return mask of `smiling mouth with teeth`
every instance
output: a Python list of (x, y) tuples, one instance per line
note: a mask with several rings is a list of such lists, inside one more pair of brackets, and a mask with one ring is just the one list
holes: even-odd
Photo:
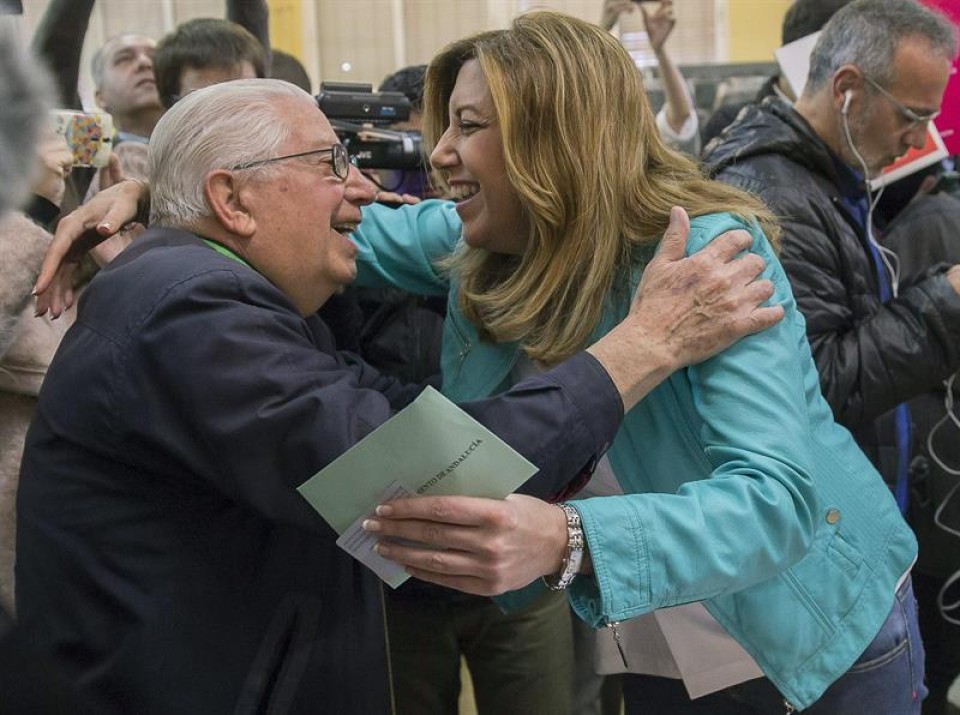
[(479, 186), (472, 184), (456, 184), (458, 185), (449, 186), (448, 191), (449, 198), (454, 200), (461, 201), (472, 197), (477, 194), (480, 190)]

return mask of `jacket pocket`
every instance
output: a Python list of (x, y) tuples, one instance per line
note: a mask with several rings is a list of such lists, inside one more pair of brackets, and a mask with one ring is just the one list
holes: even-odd
[(844, 538), (838, 529), (825, 530), (826, 539), (816, 541), (810, 553), (803, 559), (784, 573), (784, 580), (797, 595), (808, 611), (820, 624), (826, 634), (833, 634), (855, 605), (863, 588), (865, 571), (862, 567), (862, 557), (855, 547)]
[(733, 594), (724, 595), (709, 602), (711, 612), (718, 616), (718, 620), (741, 642), (766, 672), (785, 682), (796, 682), (797, 674), (811, 660), (843, 636), (844, 621), (856, 607), (869, 573), (858, 550), (840, 535), (838, 530), (825, 524), (820, 530), (808, 554), (799, 562), (774, 577)]
[(285, 597), (271, 620), (241, 691), (234, 715), (279, 715), (289, 712), (309, 660), (320, 620), (321, 608), (320, 598), (296, 593)]

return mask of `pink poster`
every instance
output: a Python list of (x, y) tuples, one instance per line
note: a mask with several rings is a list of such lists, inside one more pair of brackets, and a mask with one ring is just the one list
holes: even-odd
[[(935, 122), (937, 128), (950, 154), (960, 154), (960, 60), (954, 62), (952, 75), (946, 89), (942, 105), (942, 112)], [(960, 27), (960, 0), (922, 0), (926, 5), (938, 9), (946, 15), (956, 24)]]

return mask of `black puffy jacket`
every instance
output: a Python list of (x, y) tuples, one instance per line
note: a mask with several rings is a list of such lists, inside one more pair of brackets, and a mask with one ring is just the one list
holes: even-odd
[(712, 176), (756, 195), (778, 216), (782, 229), (782, 261), (807, 324), (807, 333), (820, 375), (822, 390), (838, 421), (852, 430), (856, 439), (889, 480), (894, 478), (883, 449), (894, 442), (892, 429), (887, 431), (883, 415), (899, 404), (933, 388), (960, 366), (960, 298), (942, 273), (902, 289), (898, 297), (883, 305), (878, 297), (877, 276), (862, 227), (842, 203), (844, 177), (834, 163), (833, 155), (805, 120), (788, 104), (773, 96), (745, 110), (736, 121), (705, 149), (703, 162)]

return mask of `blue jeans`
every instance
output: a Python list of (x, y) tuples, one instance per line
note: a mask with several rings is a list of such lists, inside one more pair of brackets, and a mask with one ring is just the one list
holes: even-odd
[[(920, 715), (921, 703), (927, 692), (923, 684), (924, 670), (924, 653), (919, 632), (916, 601), (909, 577), (898, 591), (890, 613), (877, 635), (854, 665), (827, 689), (821, 698), (802, 712), (808, 715), (862, 715), (866, 713), (889, 715)], [(627, 674), (622, 677), (626, 715), (780, 715), (787, 712), (784, 698), (766, 678), (749, 681), (691, 701), (681, 681), (649, 676)]]

